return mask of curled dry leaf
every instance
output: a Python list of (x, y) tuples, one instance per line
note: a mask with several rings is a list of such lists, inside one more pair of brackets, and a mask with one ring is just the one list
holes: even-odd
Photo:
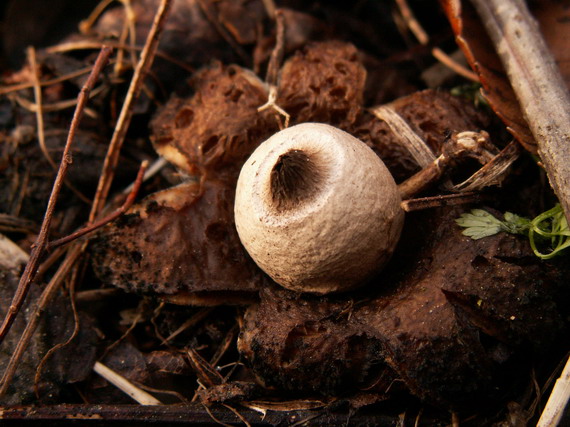
[(462, 237), (451, 219), (458, 213), (449, 209), (431, 224), (433, 230), (421, 239), (413, 238), (414, 245), (432, 241), (404, 262), (407, 268), (391, 277), (391, 288), (370, 299), (352, 304), (346, 299), (302, 296), (278, 288), (265, 288), (261, 294), (261, 302), (248, 309), (239, 348), (256, 372), (266, 384), (296, 391), (330, 393), (357, 388), (384, 393), (388, 392), (394, 379), (400, 378), (413, 394), (446, 406), (472, 405), (474, 400), (492, 399), (505, 392), (515, 357), (511, 358), (517, 349), (529, 347), (549, 349), (563, 329), (563, 320), (556, 307), (553, 289), (563, 283), (561, 272), (554, 266), (544, 264), (534, 258), (525, 241), (506, 234), (476, 241)]
[[(525, 148), (533, 153), (537, 152), (536, 142), (525, 120), (514, 92), (500, 60), (477, 14), (468, 2), (459, 0), (442, 0), (444, 10), (455, 34), (457, 43), (464, 53), (470, 65), (479, 75), (484, 91), (484, 95), (495, 112), (508, 127), (510, 131)], [(568, 64), (567, 31), (569, 14), (568, 3), (547, 0), (536, 4), (535, 13), (546, 40), (554, 55), (568, 86), (570, 79), (570, 68)]]

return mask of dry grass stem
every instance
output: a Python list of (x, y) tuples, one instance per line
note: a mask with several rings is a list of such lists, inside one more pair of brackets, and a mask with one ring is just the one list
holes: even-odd
[[(89, 41), (82, 41), (62, 43), (58, 45), (53, 46), (46, 49), (46, 53), (61, 53), (79, 50), (88, 50), (99, 49), (104, 45), (119, 49), (131, 50), (134, 52), (143, 50), (144, 46), (128, 46), (123, 43), (116, 42), (111, 40), (103, 42), (95, 40)], [(157, 50), (156, 56), (168, 61), (190, 73), (195, 71), (193, 67), (163, 52)]]
[(561, 375), (557, 380), (545, 407), (537, 424), (537, 427), (543, 427), (558, 426), (565, 409), (570, 398), (570, 357), (569, 357)]
[(137, 402), (142, 405), (161, 405), (160, 401), (148, 393), (135, 386), (135, 385), (125, 378), (101, 363), (96, 361), (93, 370), (97, 373)]
[(35, 114), (36, 116), (37, 130), (37, 134), (40, 147), (43, 154), (55, 171), (59, 168), (49, 153), (45, 141), (44, 126), (42, 100), (42, 92), (40, 83), (39, 72), (36, 59), (36, 53), (34, 48), (30, 46), (27, 50), (28, 61), (32, 72), (32, 82), (36, 108)]

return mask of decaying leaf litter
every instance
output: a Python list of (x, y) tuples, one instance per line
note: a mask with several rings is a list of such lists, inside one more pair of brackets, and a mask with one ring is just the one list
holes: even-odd
[[(86, 369), (98, 361), (120, 373), (164, 404), (197, 401), (258, 409), (302, 410), (319, 409), (315, 416), (376, 403), (377, 414), (395, 411), (445, 419), (450, 408), (460, 421), (478, 413), (476, 420), (506, 417), (506, 410), (528, 418), (536, 402), (533, 375), (545, 380), (567, 349), (556, 344), (566, 331), (564, 257), (547, 263), (534, 257), (527, 240), (502, 234), (476, 242), (463, 236), (453, 220), (472, 207), (486, 207), (498, 216), (509, 210), (532, 218), (556, 202), (535, 163), (523, 154), (506, 175), (493, 178), (503, 186), (461, 196), (476, 204), (408, 213), (403, 236), (388, 268), (367, 286), (351, 293), (320, 297), (282, 290), (258, 269), (242, 247), (233, 226), (233, 196), (241, 164), (259, 143), (284, 126), (287, 113), (291, 125), (312, 121), (332, 124), (361, 139), (379, 155), (400, 184), (441, 153), (453, 133), (485, 129), (496, 147), (487, 167), (511, 140), (490, 112), (448, 92), (466, 82), (453, 73), (431, 90), (420, 79), (420, 72), (436, 65), (427, 48), (412, 48), (410, 17), (406, 2), (366, 5), (345, 14), (333, 6), (281, 4), (274, 14), (265, 2), (194, 2), (177, 0), (173, 4), (154, 63), (135, 105), (112, 192), (117, 195), (134, 177), (140, 161), (157, 159), (152, 147), (170, 163), (145, 183), (141, 191), (150, 195), (96, 235), (88, 249), (74, 242), (76, 264), (70, 276), (61, 273), (62, 252), (47, 253), (35, 283), (60, 281), (63, 290), (43, 308), (52, 323), (66, 294), (76, 295), (77, 308), (58, 323), (63, 336), (35, 334), (36, 358), (16, 364), (25, 374), (7, 390), (5, 403), (129, 403), (133, 400)], [(119, 114), (128, 79), (160, 2), (142, 1), (113, 8), (83, 25), (84, 35), (72, 35), (58, 45), (37, 52), (36, 61), (7, 76), (3, 108), (6, 112), (3, 152), (3, 232), (27, 250), (39, 226), (51, 187), (52, 168), (43, 151), (62, 152), (70, 116), (62, 99), (73, 99), (85, 79), (69, 71), (85, 70), (105, 37), (116, 52), (98, 80), (74, 143), (73, 159), (51, 227), (51, 239), (69, 234), (89, 219), (89, 209), (83, 200), (96, 189), (99, 171), (115, 122), (127, 127), (131, 113)], [(441, 196), (481, 167), (469, 160), (437, 186), (426, 189), (420, 196)], [(397, 114), (419, 139), (423, 160), (389, 120), (385, 108)], [(67, 340), (74, 330), (73, 317), (82, 320), (72, 344), (56, 349), (38, 365), (48, 348)], [(3, 344), (8, 349), (2, 363), (5, 367), (22, 327), (15, 325)], [(436, 3), (428, 11), (445, 29), (433, 30), (436, 37), (451, 37)], [(22, 264), (3, 267), (6, 284), (16, 281)], [(80, 353), (83, 366), (62, 370), (65, 360)], [(489, 400), (502, 402), (491, 413), (481, 410)], [(372, 18), (386, 22), (386, 28), (371, 30)], [(27, 304), (41, 291), (33, 283)], [(273, 94), (275, 107), (259, 110)], [(111, 138), (122, 144), (124, 127)], [(14, 291), (5, 287), (7, 305)], [(116, 287), (144, 295), (123, 294)]]

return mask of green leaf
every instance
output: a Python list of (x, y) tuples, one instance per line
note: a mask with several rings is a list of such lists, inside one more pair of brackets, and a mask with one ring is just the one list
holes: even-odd
[[(463, 234), (475, 240), (494, 235), (502, 231), (514, 234), (527, 234), (534, 254), (542, 259), (549, 259), (557, 255), (563, 250), (570, 247), (570, 228), (561, 207), (558, 203), (554, 208), (542, 213), (532, 220), (517, 215), (510, 212), (504, 213), (504, 221), (499, 220), (485, 210), (475, 209), (468, 213), (463, 214), (455, 221), (458, 225), (465, 228)], [(546, 254), (538, 250), (537, 239), (542, 247), (546, 247), (550, 241), (550, 249)]]
[(503, 230), (512, 234), (524, 234), (528, 231), (531, 226), (531, 221), (528, 219), (517, 215), (507, 211), (504, 215), (505, 221), (503, 224)]
[(475, 209), (468, 213), (462, 214), (456, 221), (457, 224), (466, 229), (461, 233), (475, 240), (494, 235), (503, 230), (503, 223), (488, 212), (480, 209)]

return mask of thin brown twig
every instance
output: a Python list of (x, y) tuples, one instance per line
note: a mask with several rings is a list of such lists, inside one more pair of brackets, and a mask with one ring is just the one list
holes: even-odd
[(124, 203), (117, 209), (113, 212), (97, 221), (88, 225), (81, 229), (67, 236), (50, 242), (46, 244), (46, 250), (50, 250), (71, 242), (106, 225), (116, 219), (128, 210), (133, 204), (140, 189), (143, 180), (144, 174), (148, 166), (149, 162), (145, 160), (141, 164), (136, 179), (132, 188)]
[(118, 49), (117, 56), (117, 62), (114, 69), (116, 78), (121, 75), (125, 68), (123, 65), (125, 51), (129, 52), (131, 63), (133, 70), (136, 66), (136, 61), (137, 63), (135, 52), (132, 48), (135, 44), (136, 39), (135, 28), (135, 15), (130, 0), (120, 0), (123, 6), (125, 13), (125, 18), (123, 22), (123, 26), (118, 42), (126, 47), (125, 42), (128, 36), (129, 42), (128, 46), (131, 49), (123, 48)]
[(101, 51), (94, 65), (92, 72), (87, 80), (78, 97), (77, 107), (72, 120), (69, 133), (63, 153), (60, 165), (47, 206), (43, 222), (37, 239), (31, 252), (30, 259), (21, 277), (15, 294), (1, 326), (0, 327), (0, 343), (4, 339), (23, 303), (34, 277), (45, 248), (49, 235), (49, 230), (55, 207), (68, 167), (71, 162), (70, 149), (81, 118), (83, 109), (88, 99), (89, 92), (93, 87), (100, 73), (105, 65), (112, 51), (111, 48), (105, 47)]
[[(421, 45), (426, 45), (429, 43), (429, 37), (419, 22), (414, 15), (406, 0), (395, 0), (397, 5), (404, 20), (409, 29), (414, 35)], [(457, 62), (440, 48), (434, 47), (431, 51), (432, 55), (440, 62), (455, 72), (463, 77), (476, 82), (480, 81), (477, 74), (468, 69)]]
[[(28, 187), (31, 173), (30, 168), (26, 168), (22, 184), (19, 186), (20, 190), (18, 193), (16, 201), (13, 206), (10, 213), (14, 216), (19, 216)], [(19, 181), (19, 177), (17, 180)]]
[[(29, 321), (15, 348), (4, 373), (0, 381), (0, 396), (4, 395), (8, 388), (16, 371), (18, 364), (26, 349), (41, 319), (42, 315), (58, 289), (65, 278), (76, 264), (86, 247), (86, 242), (81, 245), (72, 245), (66, 257), (50, 281), (43, 290)], [(54, 253), (65, 250), (63, 248), (58, 248)], [(139, 175), (144, 175), (139, 170)], [(74, 278), (71, 279), (75, 282)]]
[(159, 40), (172, 5), (172, 0), (162, 0), (156, 14), (138, 63), (136, 67), (126, 96), (119, 116), (115, 130), (111, 139), (103, 166), (103, 170), (98, 185), (95, 197), (89, 218), (91, 223), (102, 209), (108, 195), (118, 161), (120, 151), (128, 129), (133, 113), (134, 102), (137, 98), (142, 87), (144, 79), (148, 72), (151, 66), (157, 50)]
[(407, 212), (446, 206), (451, 206), (479, 202), (483, 197), (483, 195), (479, 193), (472, 193), (466, 193), (446, 195), (421, 198), (405, 200), (401, 204), (402, 209)]
[(103, 0), (95, 7), (91, 13), (87, 18), (80, 22), (79, 29), (82, 34), (87, 34), (90, 30), (94, 24), (104, 11), (114, 0)]
[[(45, 104), (41, 106), (43, 112), (49, 112), (58, 111), (73, 107), (77, 105), (77, 99), (71, 99), (48, 104)], [(10, 98), (17, 102), (21, 107), (31, 112), (35, 113), (40, 109), (37, 103), (32, 102), (25, 98), (17, 94), (13, 93), (14, 94), (10, 94)], [(103, 86), (93, 89), (90, 94), (90, 97), (94, 97), (101, 93), (105, 86)], [(90, 115), (95, 115), (95, 113), (91, 113)]]
[[(50, 47), (46, 49), (46, 53), (61, 53), (78, 50), (100, 49), (103, 44), (118, 49), (124, 49), (136, 51), (141, 51), (145, 47), (137, 46), (130, 46), (112, 41), (107, 41), (103, 42), (95, 40), (87, 40), (85, 41), (69, 42)], [(195, 71), (195, 68), (161, 51), (157, 51), (155, 55), (191, 73)]]
[(57, 344), (51, 348), (49, 350), (43, 357), (36, 369), (34, 380), (34, 390), (37, 399), (40, 399), (40, 395), (39, 384), (43, 370), (45, 366), (53, 354), (58, 350), (70, 344), (78, 334), (80, 329), (80, 321), (75, 300), (75, 281), (73, 276), (77, 274), (78, 269), (75, 269), (72, 275), (72, 280), (70, 281), (69, 294), (69, 299), (74, 321), (74, 328), (72, 333), (66, 341)]
[[(46, 308), (65, 278), (83, 253), (86, 247), (86, 242), (81, 245), (73, 245), (68, 252), (67, 256), (43, 291), (32, 316), (19, 340), (0, 381), (0, 396), (5, 394), (15, 374), (18, 365), (38, 325), (42, 315)], [(142, 54), (127, 95), (122, 113), (130, 109), (139, 91), (135, 88), (140, 86), (144, 74), (143, 70), (149, 68), (155, 53), (161, 31), (168, 11), (171, 5), (171, 1), (163, 0), (158, 10)], [(130, 117), (129, 113), (121, 114), (124, 120), (119, 120), (105, 160), (105, 165), (111, 165), (114, 157), (118, 157), (117, 143), (122, 141), (126, 132), (126, 126), (129, 121), (124, 116)], [(102, 204), (108, 191), (102, 190), (101, 183), (110, 182), (113, 172), (108, 170), (104, 167), (95, 200), (91, 210), (90, 221), (92, 222), (99, 210), (98, 206)]]
[(274, 0), (262, 0), (262, 2), (267, 14), (271, 19), (275, 19), (276, 6)]
[(243, 63), (249, 66), (251, 64), (251, 60), (249, 56), (246, 52), (242, 47), (222, 25), (219, 20), (215, 12), (212, 8), (210, 0), (198, 0), (198, 3), (207, 20), (213, 25), (215, 29), (218, 33), (231, 47), (234, 51), (240, 58)]
[(43, 290), (41, 295), (27, 325), (18, 342), (7, 365), (6, 369), (0, 381), (0, 396), (3, 396), (7, 391), (16, 372), (17, 367), (38, 326), (41, 316), (65, 277), (82, 254), (82, 247), (78, 245), (73, 247), (52, 278)]

